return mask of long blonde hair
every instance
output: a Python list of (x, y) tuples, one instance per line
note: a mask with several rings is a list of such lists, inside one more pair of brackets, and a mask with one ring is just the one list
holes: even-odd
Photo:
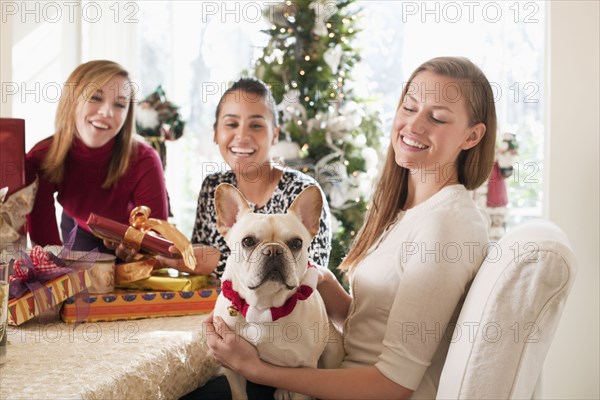
[[(458, 181), (469, 190), (473, 190), (485, 182), (489, 176), (493, 165), (496, 135), (496, 115), (493, 92), (489, 82), (481, 70), (467, 58), (459, 57), (438, 57), (425, 62), (413, 72), (403, 90), (398, 107), (402, 104), (412, 81), (421, 72), (426, 71), (468, 83), (461, 86), (466, 103), (470, 126), (481, 123), (486, 127), (485, 135), (477, 145), (460, 153), (457, 160)], [(341, 264), (340, 269), (349, 270), (354, 268), (366, 255), (368, 251), (376, 242), (404, 205), (407, 199), (409, 170), (396, 164), (394, 149), (390, 144), (384, 165), (362, 227), (358, 233), (347, 256)]]
[[(68, 78), (63, 89), (57, 109), (55, 120), (55, 131), (50, 149), (42, 163), (42, 170), (46, 178), (53, 183), (60, 183), (64, 180), (65, 168), (65, 160), (70, 149), (76, 133), (76, 115), (78, 106), (82, 101), (86, 101), (101, 87), (116, 76), (121, 76), (129, 80), (129, 74), (124, 68), (115, 62), (104, 60), (96, 60), (79, 65)], [(102, 185), (105, 189), (114, 185), (123, 175), (127, 169), (133, 152), (135, 127), (134, 115), (135, 101), (132, 89), (132, 94), (129, 100), (129, 107), (123, 127), (117, 134), (106, 178)]]

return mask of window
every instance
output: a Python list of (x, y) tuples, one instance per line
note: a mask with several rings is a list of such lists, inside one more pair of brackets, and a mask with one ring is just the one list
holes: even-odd
[[(544, 127), (544, 70), (543, 66), (545, 39), (544, 3), (540, 1), (501, 2), (497, 1), (462, 2), (448, 1), (369, 1), (356, 2), (363, 10), (363, 30), (355, 43), (361, 50), (362, 61), (354, 70), (355, 90), (365, 96), (374, 98), (384, 120), (384, 129), (389, 129), (402, 88), (402, 83), (414, 68), (427, 59), (442, 55), (459, 55), (468, 57), (484, 70), (494, 88), (498, 119), (498, 134), (509, 132), (516, 134), (519, 146), (519, 157), (509, 181), (510, 224), (542, 215)], [(253, 60), (259, 57), (268, 37), (259, 31), (269, 26), (260, 16), (260, 9), (270, 2), (196, 2), (139, 2), (139, 57), (140, 97), (150, 93), (161, 83), (170, 101), (181, 106), (181, 111), (188, 124), (183, 137), (177, 141), (168, 143), (167, 184), (174, 212), (174, 222), (188, 236), (191, 232), (194, 221), (197, 196), (204, 176), (223, 167), (217, 148), (212, 142), (212, 127), (216, 105), (228, 82), (238, 78), (243, 69), (251, 69)]]

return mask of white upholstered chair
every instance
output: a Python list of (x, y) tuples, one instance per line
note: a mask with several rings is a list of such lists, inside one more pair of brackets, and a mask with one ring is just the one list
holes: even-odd
[(463, 305), (442, 372), (437, 399), (529, 399), (533, 397), (543, 364), (575, 277), (575, 258), (564, 233), (555, 225), (547, 221), (540, 220), (525, 223), (506, 233), (501, 240), (489, 247), (489, 253), (474, 280)]

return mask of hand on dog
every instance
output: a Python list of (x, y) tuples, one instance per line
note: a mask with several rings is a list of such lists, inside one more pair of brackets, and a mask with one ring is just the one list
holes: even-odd
[(227, 368), (244, 375), (243, 370), (252, 370), (252, 365), (256, 365), (256, 363), (260, 363), (258, 353), (255, 347), (233, 331), (229, 329), (221, 317), (214, 317), (212, 312), (203, 323), (206, 336), (207, 344), (215, 358)]

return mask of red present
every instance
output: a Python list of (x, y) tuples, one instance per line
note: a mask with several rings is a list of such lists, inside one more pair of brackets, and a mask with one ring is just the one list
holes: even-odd
[(0, 225), (3, 229), (0, 233), (0, 252), (5, 251), (14, 254), (26, 249), (26, 216), (32, 209), (37, 189), (37, 181), (25, 189), (25, 123), (23, 119), (0, 118)]
[[(88, 226), (97, 237), (115, 242), (120, 242), (124, 241), (127, 231), (132, 229), (130, 226), (112, 220), (93, 213), (90, 213), (87, 223)], [(172, 241), (166, 239), (150, 233), (144, 235), (141, 241), (141, 250), (153, 254), (159, 254), (164, 256), (173, 257), (173, 254), (169, 251), (169, 247), (173, 245)]]
[[(91, 213), (86, 224), (96, 236), (116, 242), (123, 242), (137, 251), (142, 251), (152, 254), (158, 254), (169, 257), (182, 257), (185, 265), (192, 273), (196, 267), (196, 261), (192, 245), (186, 237), (172, 225), (164, 220), (149, 218), (151, 211), (147, 206), (139, 206), (130, 211), (130, 227), (117, 222)], [(173, 245), (181, 254), (173, 254), (168, 250)]]
[(220, 287), (214, 286), (192, 291), (181, 292), (169, 291), (146, 291), (118, 290), (114, 292), (100, 295), (90, 295), (87, 301), (89, 305), (89, 312), (83, 320), (77, 319), (75, 301), (67, 300), (63, 305), (61, 312), (62, 321), (69, 323), (80, 322), (92, 322), (126, 320), (174, 316), (183, 316), (210, 313), (213, 309), (220, 291)]
[(8, 187), (8, 192), (6, 197), (8, 197), (13, 193), (25, 186), (25, 174), (24, 170), (25, 162), (25, 121), (22, 119), (0, 118), (0, 188)]

